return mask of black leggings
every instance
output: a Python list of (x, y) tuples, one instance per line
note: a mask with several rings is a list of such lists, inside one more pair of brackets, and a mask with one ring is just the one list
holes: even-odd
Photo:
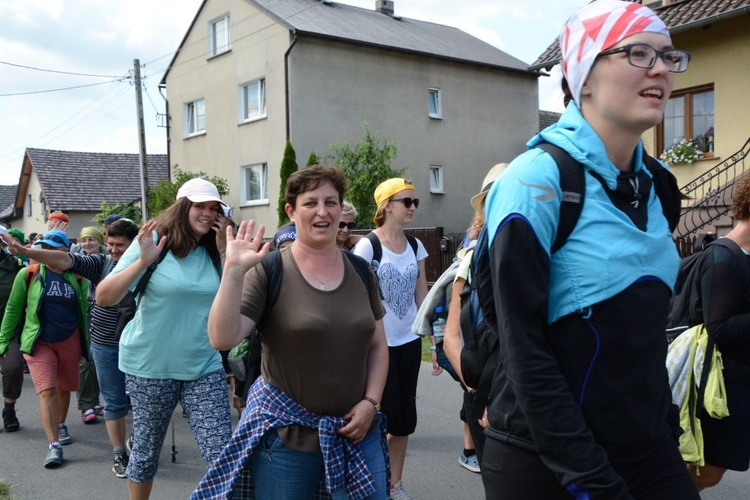
[[(488, 436), (485, 442), (481, 473), (487, 500), (526, 500), (530, 499), (567, 500), (574, 498), (557, 480), (553, 473), (544, 465), (537, 454), (500, 441)], [(612, 464), (616, 471), (624, 480), (628, 487), (630, 495), (639, 500), (701, 500), (699, 495), (676, 447), (673, 442), (668, 441), (649, 456), (632, 463), (622, 464)]]

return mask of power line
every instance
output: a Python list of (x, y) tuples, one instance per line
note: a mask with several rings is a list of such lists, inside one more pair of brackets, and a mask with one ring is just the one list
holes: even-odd
[(82, 85), (62, 88), (33, 91), (13, 93), (0, 94), (0, 97), (18, 96), (54, 92), (70, 90), (83, 88), (106, 84), (119, 82), (127, 79), (130, 77), (122, 77), (117, 79), (108, 81), (91, 84)]
[(119, 78), (119, 75), (104, 75), (90, 74), (71, 72), (61, 71), (34, 67), (17, 64), (4, 61), (0, 61), (0, 64), (17, 67), (25, 69), (33, 70), (37, 71), (71, 75), (78, 76), (96, 77), (109, 78)]

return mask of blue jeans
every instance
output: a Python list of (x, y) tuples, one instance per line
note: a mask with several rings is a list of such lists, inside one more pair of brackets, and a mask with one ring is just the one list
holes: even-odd
[(100, 390), (104, 400), (105, 411), (104, 416), (105, 420), (114, 420), (126, 416), (128, 412), (125, 385), (125, 375), (118, 367), (119, 348), (97, 344), (92, 342), (90, 346), (91, 357), (95, 366)]
[[(302, 498), (313, 498), (324, 474), (323, 456), (321, 452), (305, 452), (293, 450), (287, 447), (280, 438), (276, 430), (271, 430), (262, 438), (261, 442), (250, 457), (252, 464), (255, 483), (255, 500), (294, 500)], [(360, 444), (365, 461), (369, 470), (378, 486), (378, 490), (366, 498), (382, 500), (388, 498), (390, 490), (386, 482), (386, 466), (380, 442), (380, 434), (377, 425)], [(345, 489), (330, 494), (334, 500), (347, 498)]]

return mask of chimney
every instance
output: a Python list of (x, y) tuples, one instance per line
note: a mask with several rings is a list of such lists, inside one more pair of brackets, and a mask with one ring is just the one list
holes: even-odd
[(376, 0), (376, 4), (375, 9), (376, 11), (389, 16), (394, 16), (394, 4), (393, 0)]

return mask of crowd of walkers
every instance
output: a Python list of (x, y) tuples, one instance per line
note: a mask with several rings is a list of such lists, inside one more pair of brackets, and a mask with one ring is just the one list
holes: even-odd
[[(195, 178), (181, 185), (174, 204), (140, 228), (127, 219), (108, 218), (105, 228), (86, 227), (72, 246), (64, 214), (52, 214), (48, 232), (26, 239), (18, 230), (0, 229), (3, 273), (1, 343), (5, 431), (21, 428), (14, 408), (27, 366), (38, 395), (41, 420), (48, 446), (44, 466), (51, 469), (64, 463), (62, 446), (73, 441), (66, 424), (71, 392), (77, 390), (82, 421), (90, 424), (103, 416), (112, 448), (112, 471), (126, 480), (130, 499), (149, 498), (172, 413), (180, 402), (208, 470), (192, 494), (193, 499), (410, 498), (405, 467), (409, 438), (417, 428), (416, 392), (424, 338), (429, 338), (433, 376), (447, 370), (464, 390), (462, 467), (480, 473), (487, 498), (698, 499), (698, 490), (718, 484), (726, 470), (747, 470), (750, 463), (750, 390), (747, 331), (750, 289), (735, 255), (721, 246), (709, 247), (701, 268), (699, 316), (727, 359), (725, 375), (731, 417), (718, 421), (701, 412), (705, 430), (705, 467), (685, 466), (678, 445), (679, 427), (667, 382), (665, 326), (680, 260), (671, 237), (680, 200), (672, 174), (645, 154), (641, 135), (661, 121), (676, 74), (686, 70), (691, 55), (673, 47), (666, 25), (646, 5), (616, 0), (599, 0), (581, 8), (567, 23), (560, 38), (566, 110), (557, 122), (529, 140), (527, 152), (490, 170), (471, 204), (475, 212), (456, 262), (428, 293), (425, 246), (406, 231), (419, 206), (418, 186), (403, 177), (386, 179), (374, 190), (374, 231), (355, 235), (357, 208), (345, 201), (347, 180), (336, 166), (309, 166), (290, 175), (285, 188), (287, 223), (266, 243), (265, 228), (250, 220), (236, 223), (214, 184)], [(484, 387), (470, 387), (461, 365), (467, 325), (457, 315), (475, 275), (487, 275), (498, 355)], [(258, 339), (254, 359), (260, 374), (229, 390), (228, 352), (252, 337)], [(750, 259), (750, 180), (741, 180), (732, 209), (738, 225), (727, 236)], [(580, 171), (580, 192), (570, 192), (564, 166), (569, 156)], [(571, 193), (580, 206), (569, 231), (561, 234)], [(447, 310), (444, 338), (429, 327), (439, 311)], [(241, 420), (233, 431), (230, 417), (231, 389)], [(476, 269), (479, 253), (488, 256), (485, 270)], [(133, 429), (127, 433), (126, 416), (132, 407)]]

